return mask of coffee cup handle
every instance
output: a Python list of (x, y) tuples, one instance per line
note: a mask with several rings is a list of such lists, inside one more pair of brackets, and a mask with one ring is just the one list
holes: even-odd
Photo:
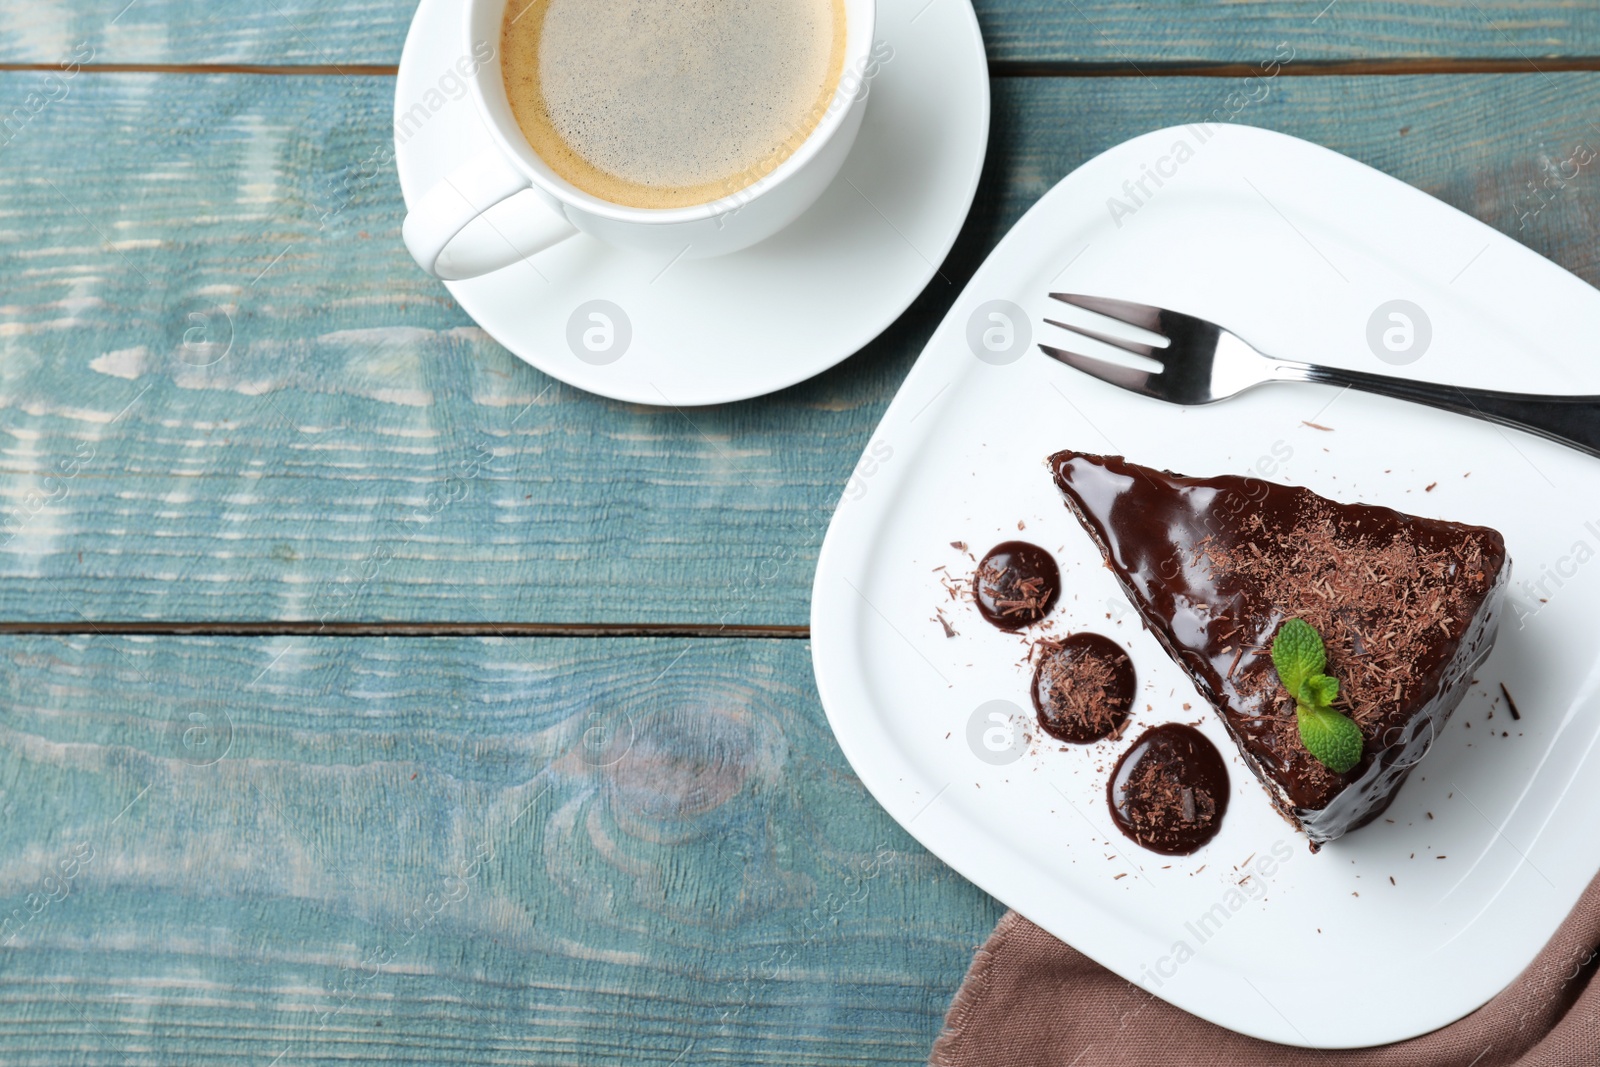
[(403, 223), (402, 236), (409, 252), (426, 273), (444, 280), (460, 280), (479, 276), (517, 262), (579, 232), (555, 206), (547, 204), (537, 217), (518, 227), (517, 241), (497, 230), (461, 249), (449, 247), (461, 232), (490, 208), (530, 186), (529, 180), (512, 166), (498, 149), (490, 148), (462, 164), (426, 192), (409, 211)]

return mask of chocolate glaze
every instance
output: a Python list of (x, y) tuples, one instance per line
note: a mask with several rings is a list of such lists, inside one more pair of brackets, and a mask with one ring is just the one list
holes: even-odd
[(1224, 760), (1213, 744), (1194, 727), (1170, 722), (1153, 728), (1141, 735), (1119, 759), (1108, 782), (1107, 793), (1112, 817), (1119, 830), (1143, 847), (1163, 854), (1184, 855), (1195, 852), (1217, 834), (1227, 807), (1230, 781)]
[(1128, 653), (1112, 639), (1093, 633), (1081, 631), (1049, 645), (1040, 658), (1031, 687), (1033, 702), (1041, 728), (1058, 739), (1072, 743), (1085, 744), (1119, 733), (1126, 720), (1136, 689), (1135, 673)]
[[(1473, 672), (1489, 653), (1498, 630), (1498, 608), (1508, 574), (1503, 538), (1493, 529), (1410, 516), (1387, 508), (1334, 503), (1307, 490), (1242, 477), (1188, 478), (1105, 457), (1067, 451), (1051, 456), (1050, 465), (1069, 506), (1098, 543), (1111, 569), (1156, 636), (1218, 710), (1247, 761), (1285, 817), (1306, 832), (1314, 848), (1381, 815), (1465, 693)], [(1340, 708), (1357, 721), (1366, 739), (1363, 760), (1344, 775), (1335, 775), (1306, 752), (1299, 741), (1292, 703), (1276, 678), (1266, 651), (1282, 620), (1302, 616), (1320, 631), (1327, 646), (1328, 672), (1341, 680)]]
[(1039, 546), (1023, 541), (1007, 541), (993, 547), (978, 564), (973, 581), (974, 600), (983, 617), (1002, 630), (1015, 631), (1037, 622), (1047, 615), (1057, 599), (1060, 589), (1059, 570), (1051, 554)]

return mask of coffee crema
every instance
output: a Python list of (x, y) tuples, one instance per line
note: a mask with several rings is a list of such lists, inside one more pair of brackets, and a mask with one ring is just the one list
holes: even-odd
[(846, 35), (843, 0), (510, 0), (500, 36), (504, 83), (516, 122), (536, 153), (563, 179), (593, 196), (629, 207), (672, 208), (708, 203), (746, 188), (780, 166), (809, 136), (830, 109), (841, 79)]

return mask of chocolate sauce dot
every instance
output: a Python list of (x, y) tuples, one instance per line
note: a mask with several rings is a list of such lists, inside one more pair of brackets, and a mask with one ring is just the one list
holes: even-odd
[(1180, 856), (1195, 852), (1217, 833), (1226, 810), (1229, 792), (1229, 780), (1225, 763), (1214, 745), (1201, 732), (1187, 725), (1170, 723), (1152, 728), (1139, 737), (1117, 762), (1106, 788), (1113, 820), (1123, 833), (1148, 850)]
[(1041, 728), (1060, 740), (1078, 744), (1088, 744), (1118, 732), (1126, 720), (1136, 689), (1135, 673), (1128, 653), (1113, 640), (1095, 633), (1083, 632), (1069, 635), (1042, 655), (1033, 677), (1032, 698)]
[(984, 618), (1002, 630), (1014, 631), (1033, 624), (1045, 617), (1053, 606), (1060, 592), (1059, 570), (1051, 554), (1039, 546), (1024, 541), (1008, 541), (995, 546), (980, 561), (974, 575), (973, 587), (976, 604)]

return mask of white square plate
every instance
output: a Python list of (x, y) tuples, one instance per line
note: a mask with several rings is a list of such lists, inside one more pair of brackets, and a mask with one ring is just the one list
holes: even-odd
[[(1262, 1039), (1332, 1049), (1390, 1042), (1429, 1031), (1471, 1012), (1510, 982), (1538, 952), (1600, 866), (1600, 768), (1596, 768), (1600, 522), (1600, 461), (1529, 435), (1399, 402), (1315, 385), (1274, 385), (1208, 408), (1177, 408), (1121, 391), (1053, 362), (1036, 349), (1065, 309), (1046, 294), (1063, 290), (1143, 301), (1208, 317), (1276, 356), (1467, 385), (1534, 392), (1600, 394), (1600, 293), (1512, 240), (1412, 187), (1323, 148), (1256, 128), (1218, 126), (1155, 131), (1111, 149), (1065, 178), (1018, 223), (972, 280), (909, 375), (847, 487), (821, 553), (812, 603), (813, 651), (819, 690), (842, 749), (881, 804), (927, 847), (988, 892), (1124, 977), (1196, 1015)], [(1314, 853), (1278, 816), (1195, 688), (1142, 627), (1053, 485), (1043, 458), (1067, 446), (1195, 475), (1253, 473), (1320, 493), (1500, 529), (1516, 566), (1499, 642), (1469, 695), (1383, 819)], [(1019, 537), (1055, 552), (1065, 587), (1048, 627), (1103, 632), (1129, 647), (1141, 682), (1137, 718), (1121, 741), (1081, 747), (1039, 742), (1027, 693), (1026, 638), (999, 632), (945, 593), (940, 575), (969, 576), (972, 554)], [(1112, 762), (1146, 725), (1197, 720), (1229, 760), (1233, 793), (1220, 835), (1189, 858), (1146, 853), (1112, 829), (1104, 791)], [(1381, 361), (1368, 336), (1396, 324), (1381, 309), (1395, 299), (1412, 302), (1412, 349)], [(1024, 739), (1008, 750), (984, 706), (999, 699), (1017, 709), (999, 733)], [(959, 633), (946, 637), (936, 607)], [(1502, 682), (1522, 714), (1512, 719)]]

